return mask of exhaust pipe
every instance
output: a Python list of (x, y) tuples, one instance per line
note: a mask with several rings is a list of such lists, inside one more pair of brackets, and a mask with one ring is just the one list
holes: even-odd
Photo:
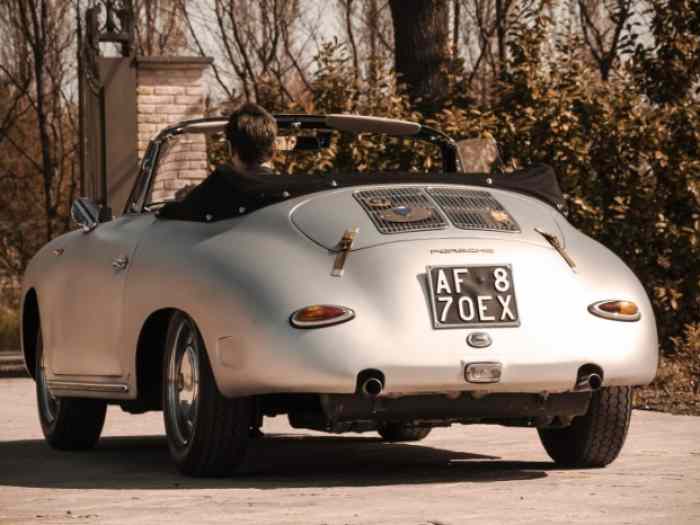
[(596, 391), (600, 389), (602, 385), (602, 377), (597, 373), (590, 373), (581, 375), (578, 379), (575, 386), (575, 390), (580, 391)]
[(356, 394), (368, 398), (375, 399), (383, 392), (385, 384), (385, 376), (380, 370), (374, 369), (366, 369), (358, 373), (356, 387)]
[(379, 379), (375, 377), (370, 377), (361, 382), (361, 392), (365, 397), (375, 398), (380, 395), (383, 389), (383, 382)]

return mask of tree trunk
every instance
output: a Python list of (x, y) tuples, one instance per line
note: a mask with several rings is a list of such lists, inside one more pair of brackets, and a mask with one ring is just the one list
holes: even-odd
[(419, 108), (425, 111), (435, 111), (447, 94), (448, 83), (447, 74), (450, 57), (449, 52), (449, 2), (442, 0), (389, 0), (394, 27), (395, 49), (395, 67), (401, 81), (407, 85), (409, 95)]
[(377, 0), (369, 0), (368, 11), (367, 28), (369, 44), (368, 80), (371, 86), (377, 85), (378, 77), (378, 67), (379, 63), (378, 46), (379, 22), (380, 12), (377, 4)]
[(460, 21), (461, 23), (461, 0), (453, 0), (453, 16), (452, 39), (452, 58), (455, 62), (459, 56)]
[(496, 0), (495, 4), (497, 31), (497, 38), (498, 60), (499, 73), (501, 76), (505, 72), (506, 66), (506, 54), (505, 31), (506, 17), (508, 7), (504, 11), (503, 0)]

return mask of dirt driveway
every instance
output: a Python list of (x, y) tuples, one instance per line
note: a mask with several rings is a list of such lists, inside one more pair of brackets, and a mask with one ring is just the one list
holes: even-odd
[(43, 442), (36, 415), (32, 381), (25, 379), (2, 379), (0, 387), (0, 525), (30, 522), (45, 524), (199, 524), (203, 523), (250, 524), (295, 523), (309, 525), (377, 524), (562, 523), (628, 523), (661, 524), (700, 523), (700, 418), (636, 411), (633, 416), (630, 435), (620, 458), (607, 469), (582, 471), (556, 469), (541, 448), (535, 430), (480, 426), (437, 429), (421, 444), (383, 444), (373, 435), (330, 436), (291, 429), (282, 418), (265, 421), (265, 452), (256, 475), (224, 480), (196, 480), (180, 477), (169, 462), (160, 414), (131, 416), (111, 408), (99, 448), (89, 453), (61, 453), (50, 450)]

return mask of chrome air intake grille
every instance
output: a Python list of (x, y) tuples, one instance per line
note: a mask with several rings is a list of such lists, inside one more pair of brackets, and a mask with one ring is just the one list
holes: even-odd
[(507, 232), (519, 232), (520, 228), (512, 216), (489, 192), (473, 190), (449, 188), (428, 188), (427, 192), (441, 208), (456, 228), (468, 230), (485, 230)]
[(442, 214), (421, 188), (386, 188), (360, 191), (355, 192), (354, 197), (370, 217), (380, 233), (387, 234), (443, 229), (447, 227), (447, 222)]

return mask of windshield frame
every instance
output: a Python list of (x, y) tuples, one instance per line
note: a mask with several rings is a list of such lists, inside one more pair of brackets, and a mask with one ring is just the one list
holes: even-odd
[[(437, 130), (417, 123), (392, 119), (354, 115), (329, 115), (325, 116), (300, 114), (274, 114), (279, 129), (288, 130), (298, 129), (337, 130), (359, 133), (370, 133), (404, 137), (430, 142), (440, 148), (443, 172), (460, 172), (462, 164), (457, 143), (447, 135)], [(124, 210), (124, 214), (131, 213), (152, 213), (156, 210), (146, 210), (146, 198), (149, 194), (156, 175), (161, 155), (164, 149), (163, 145), (176, 136), (191, 133), (215, 134), (223, 131), (229, 117), (209, 117), (180, 122), (164, 129), (150, 142), (143, 159), (140, 171)], [(363, 126), (372, 128), (363, 131)]]

